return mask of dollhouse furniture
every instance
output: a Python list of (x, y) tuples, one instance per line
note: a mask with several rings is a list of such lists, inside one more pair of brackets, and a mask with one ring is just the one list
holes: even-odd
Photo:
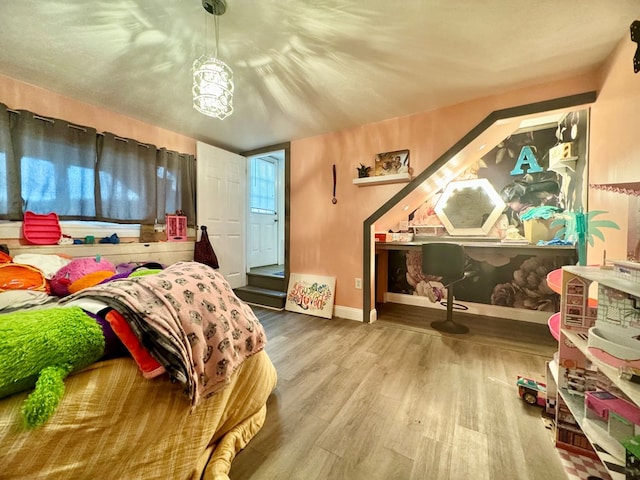
[[(557, 359), (549, 363), (547, 383), (549, 392), (557, 392), (555, 434), (557, 447), (577, 454), (601, 459), (613, 480), (625, 479), (625, 442), (640, 433), (640, 385), (620, 375), (619, 367), (629, 368), (633, 363), (624, 358), (619, 358), (621, 347), (631, 345), (625, 352), (639, 349), (636, 338), (640, 333), (640, 313), (636, 305), (640, 292), (640, 265), (629, 262), (614, 262), (613, 268), (566, 266), (562, 268), (559, 344)], [(591, 298), (596, 288), (597, 286), (597, 303)], [(597, 332), (598, 339), (594, 343), (593, 332)], [(602, 337), (611, 343), (601, 342)]]
[(422, 269), (424, 273), (441, 277), (441, 281), (447, 290), (446, 299), (440, 302), (446, 306), (446, 320), (442, 321), (435, 321), (431, 323), (431, 327), (439, 331), (456, 334), (463, 334), (469, 331), (467, 326), (456, 323), (453, 319), (454, 295), (454, 284), (465, 278), (465, 258), (464, 247), (455, 243), (426, 243), (422, 245)]

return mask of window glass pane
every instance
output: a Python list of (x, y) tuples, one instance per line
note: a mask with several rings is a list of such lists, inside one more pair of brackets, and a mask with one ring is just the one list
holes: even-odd
[(57, 182), (54, 168), (50, 162), (35, 158), (27, 157), (21, 158), (21, 189), (23, 197), (26, 201), (27, 205), (27, 209), (36, 213), (48, 213), (56, 210), (52, 209), (53, 202), (56, 198), (55, 191), (55, 186)]
[(250, 203), (251, 213), (275, 214), (276, 209), (275, 189), (276, 173), (276, 165), (275, 161), (256, 157), (251, 159), (251, 173)]

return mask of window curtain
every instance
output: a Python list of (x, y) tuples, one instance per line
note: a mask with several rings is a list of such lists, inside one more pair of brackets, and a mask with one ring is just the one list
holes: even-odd
[(195, 185), (196, 181), (195, 172), (195, 159), (194, 155), (181, 154), (161, 147), (157, 152), (157, 209), (158, 221), (162, 224), (165, 220), (163, 214), (173, 214), (180, 209), (186, 216), (188, 225), (193, 227), (196, 223), (195, 212)]
[(79, 220), (150, 224), (157, 220), (164, 222), (166, 213), (185, 212), (189, 226), (194, 226), (196, 221), (196, 162), (194, 156), (158, 148), (150, 144), (143, 144), (133, 139), (119, 137), (111, 133), (99, 134), (95, 128), (73, 124), (63, 120), (41, 116), (25, 110), (12, 110), (0, 102), (0, 220), (22, 220), (25, 211), (43, 214), (54, 212), (63, 220)]
[(10, 132), (11, 128), (11, 118), (15, 115), (10, 113), (6, 105), (0, 103), (0, 219), (7, 220), (17, 220), (21, 219), (22, 213), (22, 202), (18, 179), (20, 174), (18, 166), (14, 156)]
[(11, 136), (15, 161), (19, 171), (14, 178), (19, 178), (19, 185), (9, 186), (9, 196), (14, 197), (14, 189), (19, 188), (22, 205), (18, 218), (13, 211), (11, 219), (21, 219), (23, 210), (43, 214), (54, 211), (62, 219), (93, 219), (96, 213), (93, 198), (96, 155), (96, 130), (90, 127), (78, 126), (62, 120), (39, 116), (25, 110), (19, 110), (12, 121)]
[(153, 145), (140, 143), (135, 140), (119, 137), (107, 132), (97, 137), (96, 199), (96, 215), (98, 220), (111, 222), (153, 224), (156, 220), (157, 202), (156, 157), (157, 148)]

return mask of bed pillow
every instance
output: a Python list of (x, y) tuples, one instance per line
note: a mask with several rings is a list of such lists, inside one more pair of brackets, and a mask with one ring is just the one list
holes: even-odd
[(55, 300), (55, 297), (50, 296), (46, 292), (31, 290), (7, 290), (9, 291), (0, 292), (0, 312), (6, 312), (11, 310), (24, 309), (44, 304)]
[(33, 254), (29, 253), (27, 254), (19, 254), (13, 257), (13, 263), (20, 264), (30, 265), (40, 270), (44, 274), (45, 278), (50, 279), (63, 267), (69, 263), (72, 259), (53, 254)]

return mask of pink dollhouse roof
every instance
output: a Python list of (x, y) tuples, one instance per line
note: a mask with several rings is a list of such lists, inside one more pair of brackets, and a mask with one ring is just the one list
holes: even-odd
[(629, 195), (640, 196), (640, 182), (630, 182), (626, 183), (599, 184), (590, 184), (590, 188), (609, 191), (617, 193), (621, 193)]

